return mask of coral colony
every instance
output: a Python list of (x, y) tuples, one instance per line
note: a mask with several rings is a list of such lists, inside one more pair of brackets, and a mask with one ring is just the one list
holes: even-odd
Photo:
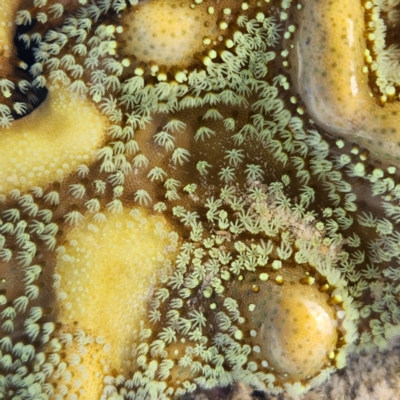
[(400, 48), (395, 43), (400, 31), (400, 2), (396, 0), (349, 1), (307, 0), (2, 0), (0, 7), (0, 369), (0, 399), (152, 399), (176, 399), (195, 390), (225, 387), (237, 382), (271, 394), (300, 394), (318, 386), (345, 365), (349, 355), (385, 351), (390, 340), (400, 334), (400, 101)]

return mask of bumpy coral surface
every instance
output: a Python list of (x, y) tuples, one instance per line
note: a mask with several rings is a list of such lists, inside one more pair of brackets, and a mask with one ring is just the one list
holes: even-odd
[[(395, 43), (398, 1), (341, 3), (325, 1), (97, 0), (29, 0), (3, 6), (1, 17), (9, 29), (1, 61), (0, 98), (0, 363), (0, 399), (175, 399), (200, 389), (213, 389), (238, 384), (272, 394), (301, 394), (321, 384), (345, 364), (350, 354), (382, 352), (400, 333), (400, 198), (398, 141), (396, 129), (398, 88)], [(354, 9), (348, 18), (343, 15), (344, 6)], [(47, 98), (38, 104), (46, 88)], [(15, 32), (17, 47), (10, 40)]]

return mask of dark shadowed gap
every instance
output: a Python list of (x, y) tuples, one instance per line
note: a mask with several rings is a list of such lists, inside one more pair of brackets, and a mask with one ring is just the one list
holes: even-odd
[[(16, 31), (14, 38), (14, 44), (16, 47), (17, 53), (17, 57), (28, 65), (27, 71), (17, 67), (17, 74), (21, 77), (31, 82), (33, 79), (29, 72), (29, 70), (35, 62), (34, 54), (33, 49), (34, 45), (26, 49), (25, 43), (19, 39), (20, 35), (28, 32), (32, 30), (35, 26), (37, 22), (33, 19), (32, 24), (26, 25), (18, 25)], [(34, 101), (30, 101), (31, 106), (28, 110), (26, 114), (22, 115), (18, 114), (14, 112), (12, 114), (15, 120), (20, 119), (28, 115), (41, 105), (47, 97), (48, 92), (47, 88), (42, 88), (38, 89), (31, 89), (31, 94), (35, 97)], [(25, 94), (18, 89), (15, 91), (23, 97), (25, 97), (27, 102), (29, 102), (29, 92)]]

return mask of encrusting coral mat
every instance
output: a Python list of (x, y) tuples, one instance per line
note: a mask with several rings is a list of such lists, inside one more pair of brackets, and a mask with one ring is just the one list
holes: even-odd
[(400, 0), (0, 0), (0, 400), (74, 400), (123, 399), (140, 400), (193, 399), (196, 394), (240, 386), (245, 391), (305, 399), (331, 379), (340, 381), (340, 374), (353, 357), (380, 354), (397, 343), (400, 333), (400, 15)]

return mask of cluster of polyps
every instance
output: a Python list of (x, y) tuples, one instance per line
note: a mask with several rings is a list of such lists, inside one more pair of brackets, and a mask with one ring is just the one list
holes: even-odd
[[(33, 52), (36, 60), (30, 67), (29, 85), (49, 88), (49, 96), (38, 109), (18, 121), (7, 120), (12, 126), (1, 131), (0, 140), (8, 150), (2, 154), (0, 249), (1, 265), (1, 393), (4, 397), (39, 398), (170, 398), (200, 388), (226, 386), (237, 380), (264, 391), (300, 393), (322, 382), (345, 363), (347, 352), (384, 350), (389, 339), (399, 331), (398, 280), (398, 254), (399, 190), (395, 166), (371, 166), (367, 153), (351, 142), (326, 136), (306, 117), (312, 110), (287, 67), (297, 68), (287, 39), (301, 42), (306, 28), (296, 22), (297, 14), (307, 18), (311, 1), (302, 8), (290, 2), (177, 1), (99, 1), (90, 3), (40, 0), (31, 7), (22, 6), (16, 20), (20, 25), (36, 19), (36, 26), (19, 37)], [(13, 116), (11, 101), (18, 91), (5, 80), (3, 90), (3, 111)], [(295, 105), (299, 95), (307, 108)], [(305, 58), (308, 50), (298, 47)]]

